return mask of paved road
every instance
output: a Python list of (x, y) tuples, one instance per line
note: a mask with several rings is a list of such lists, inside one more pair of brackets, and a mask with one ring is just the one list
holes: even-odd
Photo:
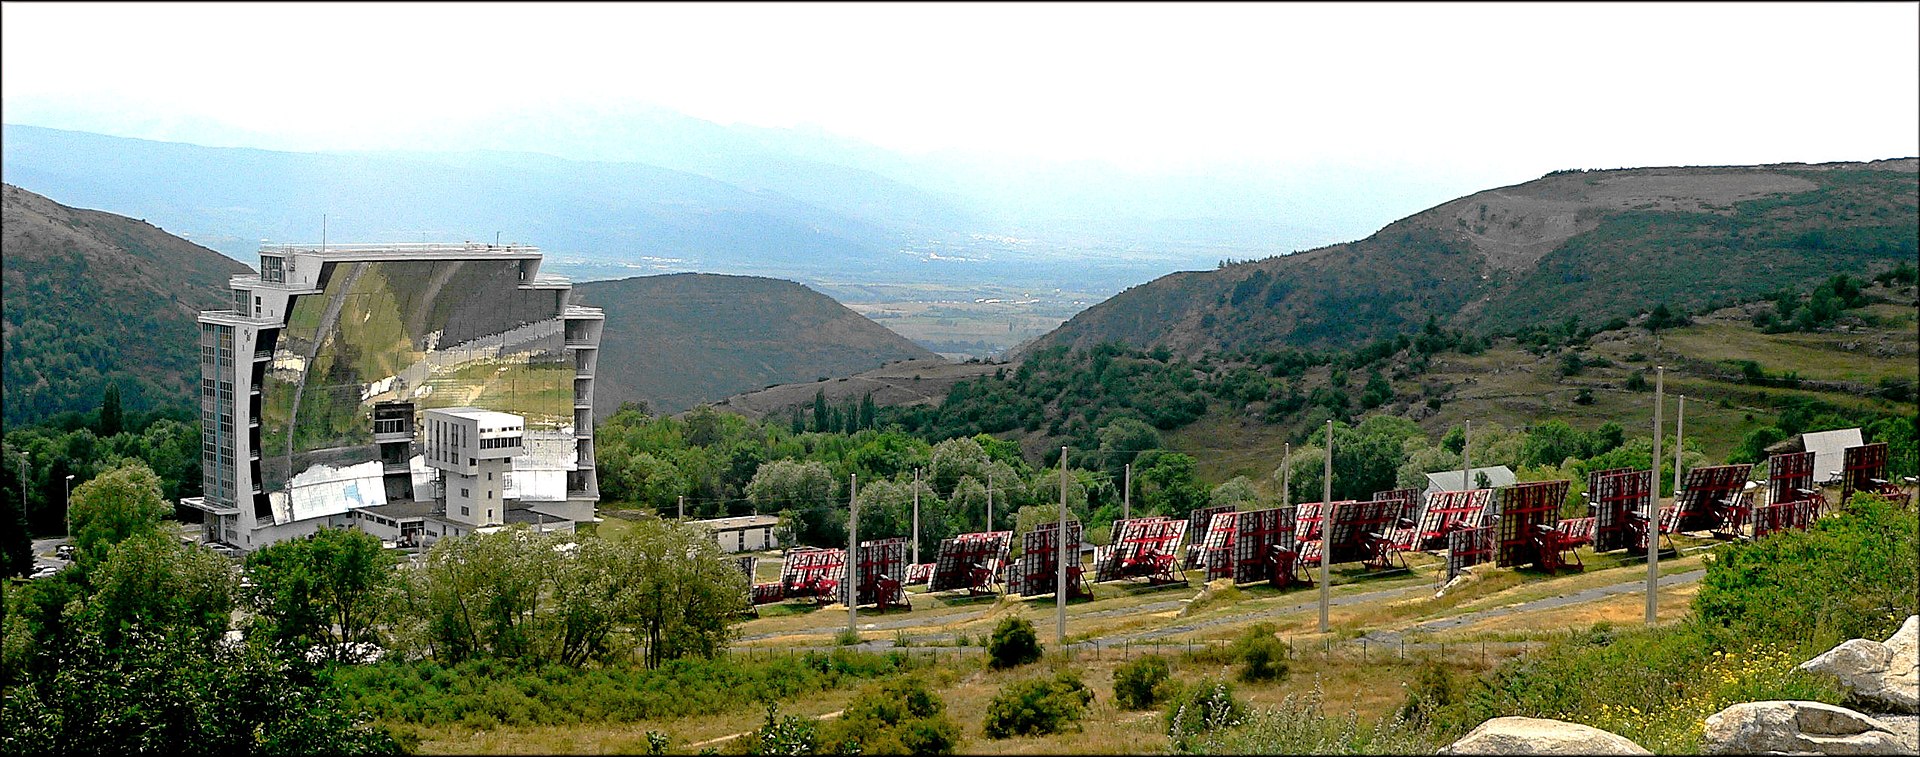
[[(1645, 578), (1641, 577), (1614, 584), (1592, 588), (1568, 594), (1423, 622), (1399, 631), (1372, 631), (1362, 637), (1371, 641), (1394, 642), (1409, 634), (1434, 633), (1466, 626), (1486, 619), (1526, 612), (1564, 607), (1644, 590)], [(1685, 572), (1661, 576), (1657, 581), (1660, 588), (1670, 588), (1698, 581), (1705, 573), (1704, 568)]]

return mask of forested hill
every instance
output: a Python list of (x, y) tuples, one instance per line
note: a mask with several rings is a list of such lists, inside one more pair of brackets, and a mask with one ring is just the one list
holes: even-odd
[(675, 412), (769, 385), (851, 375), (897, 360), (938, 359), (934, 354), (819, 293), (795, 282), (758, 277), (705, 274), (675, 274), (578, 283), (575, 296), (584, 304), (602, 308), (606, 316), (595, 386), (596, 417), (607, 418), (623, 401), (644, 400), (657, 411)]
[(228, 277), (250, 271), (245, 265), (138, 220), (97, 211), (70, 208), (14, 186), (4, 184), (4, 379), (4, 420), (8, 427), (33, 423), (64, 411), (88, 411), (98, 407), (108, 382), (117, 384), (127, 411), (191, 404), (198, 379), (196, 313), (229, 305)]
[(1393, 223), (1364, 240), (1198, 272), (1176, 273), (1124, 292), (1081, 313), (1028, 349), (1062, 345), (1085, 349), (1109, 340), (1141, 348), (1165, 345), (1178, 354), (1282, 346), (1349, 346), (1420, 329), (1433, 316), (1443, 325), (1496, 334), (1577, 317), (1591, 324), (1649, 311), (1661, 302), (1692, 313), (1753, 299), (1786, 287), (1804, 289), (1836, 273), (1870, 274), (1916, 258), (1920, 158), (1878, 162), (1556, 172), (1538, 180), (1466, 196)]

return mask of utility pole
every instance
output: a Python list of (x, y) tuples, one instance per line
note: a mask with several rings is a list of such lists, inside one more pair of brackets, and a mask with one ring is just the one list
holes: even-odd
[(845, 576), (845, 596), (848, 613), (848, 630), (850, 634), (857, 634), (857, 589), (858, 577), (857, 500), (856, 496), (857, 474), (850, 474), (849, 495), (849, 532), (847, 554), (844, 563), (846, 567)]
[(1681, 496), (1682, 474), (1681, 470), (1684, 433), (1684, 423), (1685, 395), (1679, 395), (1676, 419), (1676, 433), (1674, 439), (1674, 462), (1673, 489), (1676, 499)]
[(1661, 436), (1664, 375), (1664, 366), (1656, 366), (1656, 398), (1653, 416), (1653, 426), (1650, 483), (1646, 509), (1646, 539), (1647, 565), (1645, 609), (1645, 624), (1650, 627), (1656, 624), (1657, 609), (1658, 548), (1660, 521), (1659, 508), (1660, 494), (1658, 487), (1660, 480), (1658, 468), (1661, 460)]
[(914, 472), (914, 482), (912, 524), (913, 531), (912, 552), (912, 563), (919, 564), (920, 553), (919, 546), (920, 522), (920, 469), (916, 468)]
[(1124, 470), (1123, 499), (1123, 520), (1130, 520), (1130, 502), (1131, 480), (1131, 463), (1126, 463)]
[(988, 532), (993, 532), (993, 495), (994, 489), (992, 488), (991, 477), (989, 474), (989, 484), (987, 490), (986, 521), (986, 526), (985, 530)]
[(1333, 453), (1333, 421), (1328, 419), (1326, 427), (1326, 437), (1323, 479), (1323, 494), (1321, 516), (1320, 557), (1319, 632), (1326, 633), (1329, 629), (1328, 611), (1329, 603), (1329, 571), (1330, 555), (1328, 551), (1328, 538), (1334, 515), (1331, 494), (1332, 461)]
[(65, 523), (65, 529), (70, 544), (73, 537), (71, 526), (70, 508), (71, 500), (71, 482), (75, 475), (69, 473), (65, 478), (65, 502), (63, 506), (63, 510)]
[[(1056, 644), (1063, 648), (1065, 644), (1067, 581), (1066, 561), (1069, 549), (1067, 545), (1067, 514), (1068, 510), (1067, 491), (1068, 476), (1067, 463), (1067, 447), (1063, 446), (1060, 463), (1061, 467), (1060, 490), (1060, 509), (1058, 518), (1056, 604)], [(1077, 562), (1078, 556), (1077, 543), (1072, 548), (1072, 555)]]
[(685, 499), (685, 495), (679, 495), (677, 502), (677, 515), (678, 519), (683, 520), (685, 519), (685, 513), (684, 509)]

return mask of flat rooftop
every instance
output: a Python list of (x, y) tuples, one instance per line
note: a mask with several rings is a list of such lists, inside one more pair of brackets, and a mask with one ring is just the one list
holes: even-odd
[(409, 254), (460, 253), (464, 254), (495, 253), (506, 255), (540, 254), (540, 247), (516, 243), (502, 244), (490, 244), (470, 242), (450, 243), (441, 242), (427, 243), (318, 244), (314, 243), (271, 243), (263, 242), (259, 248), (259, 253), (285, 255), (293, 253), (335, 255), (388, 254), (404, 255)]
[(689, 521), (690, 524), (701, 525), (713, 530), (728, 530), (778, 525), (779, 520), (778, 516), (766, 515), (751, 515), (702, 520)]

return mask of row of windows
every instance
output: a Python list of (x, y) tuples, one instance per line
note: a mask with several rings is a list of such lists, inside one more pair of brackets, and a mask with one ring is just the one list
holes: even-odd
[(516, 448), (522, 446), (522, 441), (521, 437), (502, 437), (504, 438), (480, 439), (480, 449)]

